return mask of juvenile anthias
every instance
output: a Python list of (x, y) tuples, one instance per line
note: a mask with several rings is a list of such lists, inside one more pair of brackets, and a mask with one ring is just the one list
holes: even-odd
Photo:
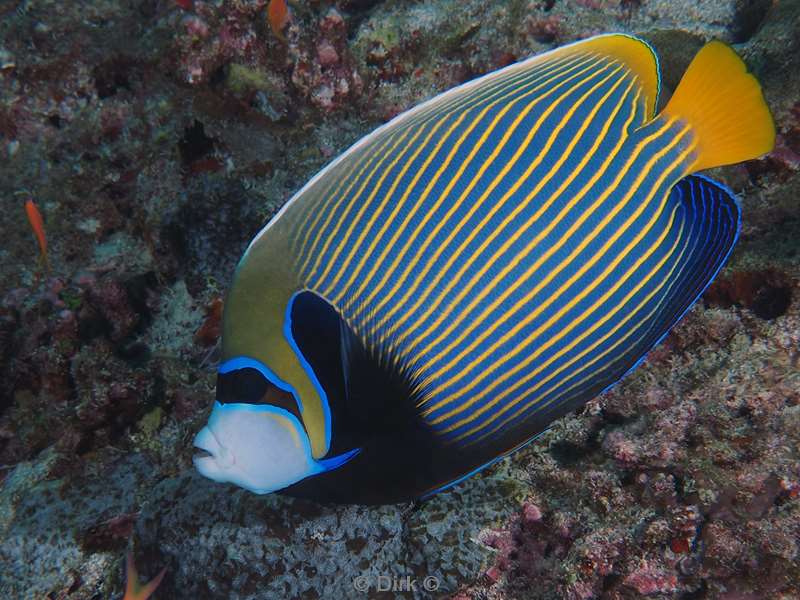
[(196, 468), (205, 476), (262, 493), (278, 491), (326, 502), (383, 503), (425, 498), (451, 486), (534, 439), (556, 419), (586, 402), (630, 372), (691, 306), (723, 265), (737, 238), (741, 213), (731, 190), (695, 172), (758, 157), (774, 147), (774, 125), (758, 84), (732, 49), (714, 41), (699, 51), (664, 110), (655, 115), (659, 88), (658, 59), (649, 45), (631, 36), (615, 34), (592, 38), (539, 55), (448, 91), (403, 114), (359, 141), (305, 185), (253, 240), (238, 265), (225, 307), (217, 397), (209, 422), (196, 436)]

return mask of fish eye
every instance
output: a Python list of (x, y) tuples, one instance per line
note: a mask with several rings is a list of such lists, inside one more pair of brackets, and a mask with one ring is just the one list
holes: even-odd
[(257, 369), (247, 367), (223, 373), (218, 373), (217, 384), (217, 401), (221, 404), (232, 404), (271, 405), (285, 409), (300, 419), (296, 401), (291, 393), (283, 390), (272, 383)]

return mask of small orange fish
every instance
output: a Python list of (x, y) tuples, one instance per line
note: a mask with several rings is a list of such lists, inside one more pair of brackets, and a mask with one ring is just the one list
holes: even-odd
[(127, 554), (126, 571), (126, 577), (127, 577), (125, 594), (122, 600), (147, 600), (154, 592), (161, 582), (166, 572), (166, 566), (161, 570), (158, 575), (145, 585), (140, 585), (138, 578), (138, 574), (135, 568), (132, 551)]
[(286, 40), (282, 32), (289, 20), (290, 16), (286, 0), (270, 0), (267, 11), (268, 20), (273, 33), (280, 39), (285, 42)]
[(36, 204), (29, 198), (25, 204), (26, 213), (29, 221), (39, 245), (41, 261), (45, 266), (49, 271), (49, 264), (47, 252), (47, 243), (42, 216)]

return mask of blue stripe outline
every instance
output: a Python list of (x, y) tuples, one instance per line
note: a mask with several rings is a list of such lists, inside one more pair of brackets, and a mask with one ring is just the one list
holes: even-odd
[(311, 366), (305, 358), (296, 343), (292, 335), (291, 330), (292, 321), (291, 316), (292, 309), (295, 299), (302, 293), (309, 292), (314, 293), (310, 290), (304, 289), (293, 294), (287, 304), (283, 329), (284, 336), (300, 362), (302, 367), (308, 376), (317, 391), (323, 413), (324, 423), (324, 441), (325, 455), (330, 450), (331, 436), (331, 414), (327, 395), (316, 376)]
[(223, 374), (242, 369), (251, 368), (258, 371), (273, 384), (284, 391), (293, 395), (297, 404), (298, 410), (302, 415), (303, 411), (302, 401), (291, 385), (279, 378), (276, 374), (260, 361), (256, 359), (246, 356), (237, 356), (226, 361), (219, 366), (218, 373)]
[[(311, 366), (305, 358), (294, 339), (291, 332), (292, 321), (291, 314), (294, 301), (299, 294), (311, 291), (309, 290), (302, 290), (292, 295), (286, 307), (283, 330), (284, 336), (316, 390), (320, 399), (324, 421), (324, 450), (323, 457), (330, 450), (331, 436), (331, 415), (327, 395), (316, 376)], [(252, 368), (258, 371), (273, 384), (287, 393), (291, 393), (295, 400), (300, 414), (304, 415), (304, 408), (302, 400), (299, 394), (292, 385), (283, 380), (275, 373), (260, 361), (249, 356), (237, 356), (226, 361), (219, 366), (218, 373), (223, 374), (245, 368)]]
[(441, 492), (455, 486), (479, 472), (491, 466), (535, 441), (550, 429), (552, 425), (548, 425), (548, 427), (527, 440), (483, 464), (475, 468), (463, 475), (439, 487), (427, 492), (420, 496), (419, 500), (424, 501)]
[[(616, 380), (606, 387), (594, 397), (604, 394), (642, 364), (653, 349), (660, 345), (673, 329), (694, 306), (722, 269), (726, 264), (738, 240), (741, 229), (741, 207), (737, 196), (726, 186), (704, 175), (698, 174), (692, 174), (680, 180), (672, 189), (676, 188), (681, 182), (695, 178), (710, 186), (716, 191), (721, 191), (728, 195), (736, 207), (737, 211), (737, 221), (734, 235), (728, 250), (720, 261), (716, 269), (710, 276), (694, 298), (687, 306), (671, 323), (664, 332), (636, 362)], [(708, 236), (707, 224), (703, 223), (703, 228), (706, 232), (706, 240)], [(693, 193), (691, 182), (689, 180), (690, 191)]]

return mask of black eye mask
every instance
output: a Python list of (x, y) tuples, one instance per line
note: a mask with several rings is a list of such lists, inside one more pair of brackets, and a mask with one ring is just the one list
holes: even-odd
[(302, 422), (294, 395), (274, 385), (257, 370), (253, 368), (246, 367), (223, 373), (219, 373), (217, 380), (217, 392), (216, 399), (221, 404), (229, 404), (236, 403), (256, 405), (271, 405), (284, 409), (295, 416)]

